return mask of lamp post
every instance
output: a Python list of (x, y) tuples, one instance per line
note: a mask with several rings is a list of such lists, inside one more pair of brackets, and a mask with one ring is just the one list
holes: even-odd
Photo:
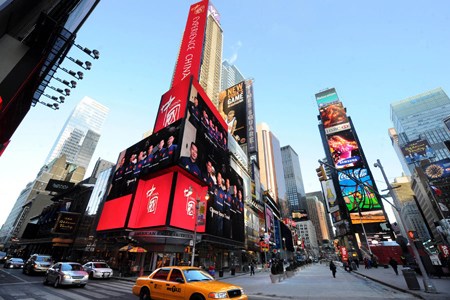
[[(407, 238), (409, 242), (415, 258), (423, 277), (423, 281), (425, 289), (425, 292), (432, 293), (437, 293), (436, 289), (432, 282), (429, 278), (424, 267), (422, 262), (418, 251), (415, 245), (413, 240), (407, 234)], [(378, 167), (381, 171), (389, 192), (388, 193), (394, 200), (398, 200), (396, 193), (392, 192), (394, 188), (392, 186), (389, 182), (379, 159), (378, 158), (376, 163), (374, 163), (374, 167)], [(400, 220), (400, 225), (404, 231), (402, 232), (407, 232), (401, 212), (401, 209), (395, 205), (387, 201), (393, 208), (397, 210)], [(385, 197), (380, 195), (380, 196), (386, 200)], [(398, 201), (394, 201), (398, 203)]]

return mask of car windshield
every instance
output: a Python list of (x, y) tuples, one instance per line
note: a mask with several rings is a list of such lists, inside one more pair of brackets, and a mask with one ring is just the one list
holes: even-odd
[(51, 257), (47, 256), (38, 256), (36, 259), (37, 262), (51, 262)]
[(109, 266), (105, 263), (94, 263), (94, 267), (97, 268), (109, 268)]
[(64, 271), (82, 271), (83, 269), (81, 265), (77, 264), (64, 264), (61, 266), (61, 270)]
[(18, 262), (23, 262), (23, 259), (19, 258), (12, 258), (11, 261)]
[(203, 271), (196, 269), (186, 269), (188, 270), (184, 270), (184, 275), (186, 279), (187, 282), (202, 281), (207, 281), (214, 280), (211, 276)]

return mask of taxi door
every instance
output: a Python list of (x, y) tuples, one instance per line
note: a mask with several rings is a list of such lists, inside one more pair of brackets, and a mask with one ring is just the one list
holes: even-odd
[(186, 284), (184, 281), (182, 273), (179, 269), (174, 268), (171, 272), (167, 282), (166, 281), (165, 292), (166, 298), (164, 299), (171, 300), (177, 300), (184, 299), (185, 293), (186, 287), (185, 289)]
[(166, 295), (166, 284), (168, 283), (167, 279), (170, 272), (170, 269), (166, 268), (163, 268), (159, 270), (149, 279), (149, 287), (151, 295), (151, 299), (165, 300), (168, 299)]

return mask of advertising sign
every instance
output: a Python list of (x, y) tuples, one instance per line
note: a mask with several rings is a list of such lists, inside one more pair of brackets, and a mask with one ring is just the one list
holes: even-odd
[(248, 154), (257, 152), (256, 128), (256, 120), (254, 111), (254, 107), (253, 84), (253, 80), (246, 80), (245, 83), (246, 91), (245, 98), (246, 96), (247, 112), (247, 150)]
[(78, 223), (78, 222), (80, 215), (79, 213), (59, 212), (59, 213), (55, 226), (52, 231), (52, 233), (57, 234), (73, 234)]
[(57, 192), (59, 193), (67, 191), (75, 185), (75, 183), (66, 181), (62, 181), (53, 179), (50, 179), (45, 189), (45, 190), (53, 192)]
[(329, 212), (335, 211), (339, 209), (339, 207), (337, 203), (337, 196), (333, 183), (334, 182), (330, 179), (325, 181), (321, 181), (323, 193), (324, 193), (325, 198), (327, 206)]
[(218, 108), (221, 115), (225, 121), (227, 125), (227, 130), (240, 145), (247, 143), (247, 114), (246, 110), (247, 106), (246, 103), (245, 94), (246, 90), (244, 81), (243, 81), (219, 93), (219, 106)]
[(275, 222), (273, 213), (271, 209), (267, 206), (265, 208), (265, 215), (266, 225), (265, 223), (266, 232), (268, 235), (269, 242), (275, 244)]
[(208, 1), (201, 1), (192, 5), (191, 5), (179, 52), (173, 77), (172, 85), (174, 86), (192, 74), (197, 82), (199, 77), (203, 47), (203, 43), (205, 35), (206, 24), (208, 8)]
[(436, 162), (434, 162), (423, 167), (423, 170), (425, 174), (428, 178), (430, 180), (435, 180), (443, 178), (450, 176), (450, 159), (447, 158)]
[(353, 134), (352, 130), (347, 130), (331, 135), (327, 136), (328, 143), (330, 151), (334, 164), (337, 169), (343, 169), (355, 167), (362, 166), (362, 161), (361, 156), (358, 145)]
[(329, 104), (339, 102), (339, 99), (335, 89), (333, 88), (322, 92), (318, 93), (315, 95), (317, 104), (319, 108), (329, 105)]
[(319, 110), (322, 123), (325, 129), (325, 134), (330, 134), (341, 131), (345, 130), (350, 129), (350, 124), (346, 114), (346, 110), (343, 106), (342, 102), (336, 102), (320, 108)]
[[(170, 226), (181, 228), (181, 229), (194, 230), (195, 221), (197, 216), (197, 232), (205, 232), (206, 216), (206, 201), (205, 197), (208, 193), (207, 188), (201, 186), (179, 172), (178, 174), (171, 213)], [(196, 210), (197, 205), (199, 208), (196, 213)], [(199, 204), (197, 204), (197, 200), (198, 198)]]
[(382, 210), (372, 210), (374, 211), (369, 211), (361, 212), (361, 214), (357, 213), (350, 213), (350, 216), (352, 224), (371, 223), (382, 223), (386, 222), (386, 219), (384, 215)]
[(168, 209), (172, 184), (173, 173), (168, 173), (145, 181), (140, 179), (134, 201), (128, 224), (128, 228), (141, 228), (165, 225)]
[(435, 157), (435, 155), (434, 151), (430, 146), (427, 141), (428, 140), (418, 140), (411, 142), (404, 145), (401, 149), (403, 156), (404, 156), (407, 163), (410, 164), (421, 161), (421, 160), (425, 159), (429, 159)]
[(167, 92), (162, 96), (157, 114), (154, 128), (152, 133), (155, 133), (164, 128), (172, 124), (176, 121), (180, 119), (185, 117), (186, 112), (186, 108), (188, 96), (188, 92), (191, 82), (191, 75), (189, 77), (175, 85)]
[(303, 210), (298, 210), (292, 211), (292, 219), (296, 222), (306, 221), (309, 220), (308, 215), (306, 210), (302, 209)]
[(132, 195), (127, 195), (108, 201), (106, 201), (102, 210), (98, 225), (97, 226), (97, 231), (124, 228), (130, 205)]
[[(339, 172), (338, 176), (340, 189), (346, 205), (349, 212), (368, 211), (381, 209), (381, 206), (377, 197), (373, 191), (373, 184), (366, 168), (357, 168), (355, 169), (351, 169)], [(351, 178), (353, 177), (360, 181), (361, 183), (356, 182)]]

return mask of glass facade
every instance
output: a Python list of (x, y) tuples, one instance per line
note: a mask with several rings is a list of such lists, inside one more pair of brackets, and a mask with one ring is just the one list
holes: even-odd
[(46, 160), (46, 164), (50, 163), (53, 159), (57, 158), (64, 154), (66, 155), (67, 162), (87, 168), (100, 138), (100, 132), (109, 111), (107, 107), (86, 96), (75, 108), (62, 129)]
[(287, 199), (290, 204), (292, 210), (306, 209), (306, 197), (298, 155), (291, 146), (288, 145), (281, 148), (282, 162), (284, 174), (286, 189)]

